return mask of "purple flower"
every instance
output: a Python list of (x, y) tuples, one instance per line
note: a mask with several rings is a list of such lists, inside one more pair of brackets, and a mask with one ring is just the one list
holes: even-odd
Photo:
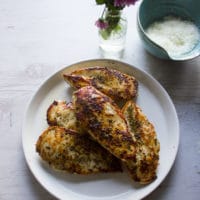
[(100, 29), (104, 29), (108, 28), (108, 23), (102, 19), (100, 19), (102, 18), (98, 19), (95, 23), (96, 26)]
[(115, 0), (114, 2), (114, 6), (117, 7), (122, 7), (127, 6), (134, 5), (137, 0)]

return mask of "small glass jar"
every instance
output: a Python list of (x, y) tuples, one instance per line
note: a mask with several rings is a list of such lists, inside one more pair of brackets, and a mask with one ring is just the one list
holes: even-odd
[(111, 11), (107, 9), (106, 9), (103, 16), (104, 21), (108, 24), (107, 28), (103, 29), (99, 29), (99, 45), (101, 50), (104, 57), (120, 57), (122, 56), (125, 45), (126, 36), (127, 28), (127, 21), (123, 14), (122, 16), (122, 12), (121, 10)]

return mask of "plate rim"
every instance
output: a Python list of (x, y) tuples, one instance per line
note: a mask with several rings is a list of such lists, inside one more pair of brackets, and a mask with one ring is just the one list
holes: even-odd
[[(151, 189), (140, 198), (142, 198), (146, 197), (154, 191), (165, 179), (171, 170), (177, 156), (180, 140), (180, 126), (178, 117), (175, 106), (171, 98), (165, 89), (152, 75), (148, 73), (144, 70), (136, 67), (133, 65), (123, 61), (112, 59), (103, 59), (99, 58), (101, 59), (89, 59), (76, 62), (73, 63), (63, 67), (62, 68), (57, 70), (45, 78), (42, 82), (36, 89), (26, 105), (25, 110), (23, 114), (23, 118), (21, 131), (22, 131), (21, 137), (23, 153), (25, 158), (26, 163), (30, 171), (38, 183), (50, 194), (54, 197), (58, 199), (59, 197), (48, 189), (42, 181), (35, 175), (34, 170), (28, 160), (28, 154), (26, 150), (25, 143), (24, 134), (25, 136), (25, 128), (26, 120), (28, 113), (29, 109), (37, 94), (46, 83), (56, 75), (57, 75), (62, 72), (66, 69), (73, 66), (74, 65), (91, 62), (112, 62), (124, 65), (126, 65), (143, 74), (155, 83), (164, 94), (168, 101), (173, 112), (176, 122), (175, 121), (176, 127), (176, 145), (173, 152), (174, 152), (171, 162), (168, 169), (163, 177), (154, 187), (150, 188)], [(116, 198), (111, 197), (107, 199), (112, 199), (114, 200)], [(89, 200), (92, 197), (88, 197)], [(77, 193), (72, 192), (75, 194)], [(103, 198), (98, 198), (101, 199)]]

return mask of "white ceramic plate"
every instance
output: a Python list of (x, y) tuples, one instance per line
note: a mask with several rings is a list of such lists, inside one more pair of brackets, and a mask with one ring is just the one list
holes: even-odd
[[(92, 60), (80, 62), (70, 66), (56, 73), (45, 81), (34, 95), (28, 106), (24, 121), (22, 137), (25, 156), (28, 164), (35, 177), (46, 190), (59, 199), (72, 200), (123, 200), (130, 200), (141, 199), (153, 191), (161, 183), (168, 173), (175, 159), (178, 147), (179, 139), (179, 125), (177, 115), (173, 104), (165, 90), (162, 87), (156, 80), (146, 73), (130, 65), (118, 61), (101, 59), (99, 60)], [(117, 69), (121, 71), (135, 76), (139, 83), (139, 96), (138, 94), (137, 102), (149, 119), (154, 125), (157, 133), (161, 148), (160, 155), (160, 163), (157, 174), (157, 179), (149, 185), (143, 186), (133, 183), (126, 173), (111, 173), (85, 176), (69, 174), (52, 170), (48, 165), (42, 162), (35, 150), (35, 145), (39, 136), (46, 127), (47, 129), (46, 114), (47, 109), (54, 100), (65, 100), (70, 101), (72, 92), (72, 90), (62, 78), (61, 74), (65, 71), (71, 71), (77, 68), (86, 67), (91, 67), (93, 66), (105, 66)]]

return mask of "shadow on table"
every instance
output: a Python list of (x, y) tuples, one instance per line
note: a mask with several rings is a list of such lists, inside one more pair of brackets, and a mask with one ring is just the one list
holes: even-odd
[[(144, 50), (143, 54), (144, 56), (144, 64), (142, 64), (146, 67), (144, 69), (151, 74), (154, 78), (158, 80), (161, 84), (167, 91), (171, 97), (174, 101), (185, 100), (194, 100), (196, 99), (194, 98), (200, 95), (200, 91), (199, 91), (197, 87), (200, 83), (199, 74), (199, 67), (200, 57), (187, 61), (177, 61), (163, 60), (156, 58), (148, 53)], [(197, 88), (197, 89), (190, 89), (192, 88)]]
[(164, 180), (157, 189), (150, 194), (145, 198), (142, 200), (155, 200), (168, 199), (167, 196), (169, 197), (170, 189), (170, 188), (174, 186), (174, 184), (173, 184), (177, 178), (177, 169), (176, 169), (178, 165), (178, 154), (174, 164), (166, 178)]

